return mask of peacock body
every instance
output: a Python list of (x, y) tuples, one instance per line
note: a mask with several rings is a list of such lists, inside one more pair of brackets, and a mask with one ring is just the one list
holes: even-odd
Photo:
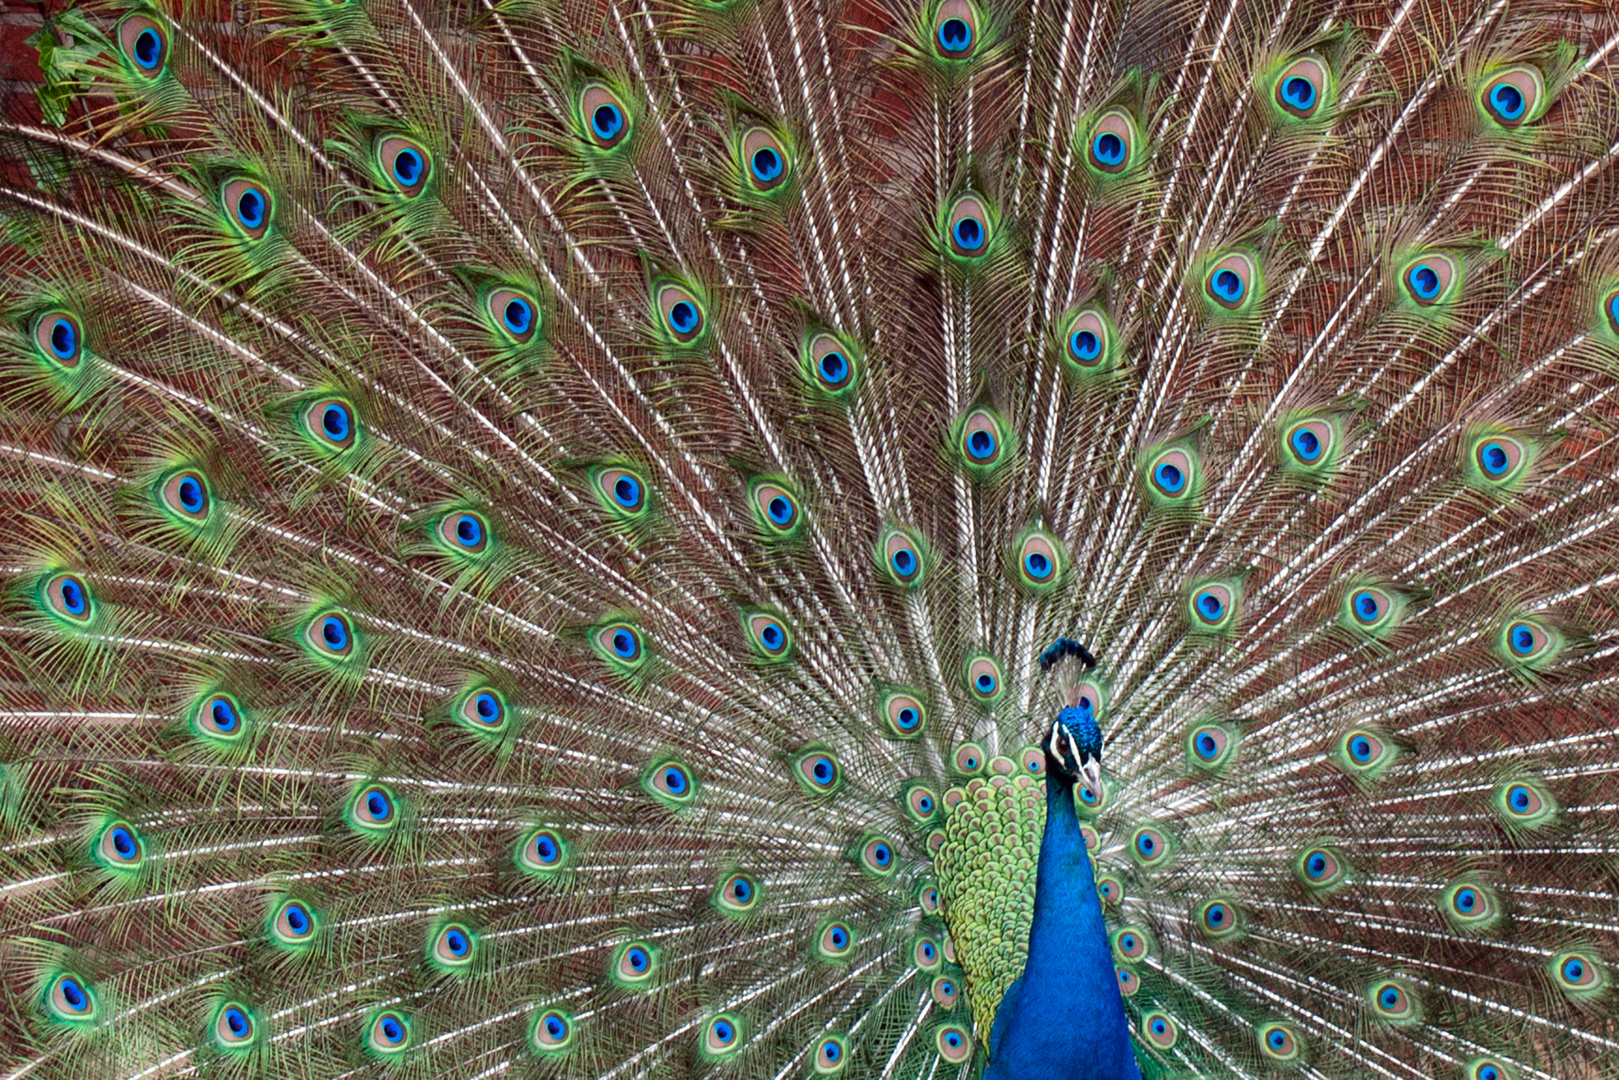
[(1619, 652), (1619, 17), (1601, 0), (476, 0), (81, 1), (12, 11), (0, 146), (0, 461), (7, 491), (0, 614), (0, 1069), (5, 1077), (819, 1077), (1062, 1080), (1252, 1077), (1609, 1080), (1617, 1076)]

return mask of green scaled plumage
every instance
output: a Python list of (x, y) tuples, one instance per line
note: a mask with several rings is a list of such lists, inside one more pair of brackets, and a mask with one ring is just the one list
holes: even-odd
[[(1106, 929), (1070, 945), (1117, 985), (1143, 1078), (1611, 1080), (1616, 1074), (1619, 638), (1619, 15), (1598, 0), (1039, 0), (250, 0), (55, 0), (6, 12), (0, 115), (0, 472), (0, 1077), (73, 1077), (974, 1078), (995, 1065), (994, 1024), (1027, 961), (1045, 816), (1043, 737), (1058, 706), (1083, 702), (1103, 732), (1103, 775), (1074, 789)], [(1054, 686), (1039, 657), (1060, 636), (1084, 643), (1099, 664)], [(1090, 1080), (1082, 1053), (1029, 1080)]]

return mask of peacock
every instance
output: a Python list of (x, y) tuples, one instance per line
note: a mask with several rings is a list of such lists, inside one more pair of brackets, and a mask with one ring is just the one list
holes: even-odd
[(9, 1080), (817, 1077), (899, 1080), (1616, 1080), (1619, 1055), (1619, 15), (1607, 0), (44, 0), (4, 15), (0, 186), (0, 1076)]

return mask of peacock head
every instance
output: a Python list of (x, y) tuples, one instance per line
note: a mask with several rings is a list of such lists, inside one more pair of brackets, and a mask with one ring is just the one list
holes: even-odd
[(1064, 707), (1053, 721), (1042, 743), (1046, 755), (1047, 775), (1069, 785), (1082, 781), (1093, 791), (1100, 791), (1101, 756), (1102, 744), (1100, 728), (1087, 702), (1083, 702), (1079, 707)]

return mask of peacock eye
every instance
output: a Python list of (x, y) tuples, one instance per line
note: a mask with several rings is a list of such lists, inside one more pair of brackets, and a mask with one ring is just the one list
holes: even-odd
[(1459, 279), (1459, 268), (1455, 261), (1447, 255), (1429, 251), (1406, 264), (1401, 274), (1401, 282), (1409, 298), (1420, 307), (1431, 307), (1450, 299), (1454, 283)]
[(251, 1012), (244, 1006), (236, 1002), (227, 1002), (218, 1012), (214, 1027), (214, 1037), (217, 1044), (223, 1048), (234, 1048), (243, 1046), (253, 1041), (256, 1032)]
[(1286, 116), (1298, 119), (1310, 119), (1318, 113), (1331, 82), (1327, 66), (1319, 57), (1305, 56), (1296, 60), (1286, 67), (1275, 81), (1273, 95), (1276, 104)]
[(115, 821), (103, 828), (96, 843), (95, 852), (97, 859), (105, 868), (121, 870), (131, 870), (140, 866), (145, 858), (145, 848), (134, 827), (123, 821)]
[(908, 738), (919, 734), (926, 724), (926, 711), (920, 699), (908, 693), (898, 692), (889, 695), (884, 701), (883, 714), (892, 733), (901, 738)]
[(315, 400), (305, 407), (302, 414), (304, 428), (316, 445), (325, 451), (340, 452), (354, 445), (357, 435), (357, 425), (354, 410), (347, 401), (334, 397)]
[(83, 357), (83, 333), (79, 320), (72, 313), (64, 311), (52, 311), (40, 316), (34, 324), (34, 338), (41, 355), (62, 368), (71, 369), (78, 366)]
[(49, 1000), (50, 1011), (59, 1019), (77, 1025), (82, 1025), (95, 1019), (97, 1013), (96, 1000), (89, 983), (75, 975), (63, 973), (58, 975), (50, 985)]
[(969, 1060), (972, 1055), (973, 1048), (970, 1036), (965, 1028), (954, 1024), (946, 1024), (939, 1029), (935, 1037), (935, 1045), (941, 1057), (951, 1064), (960, 1064)]
[(1099, 308), (1085, 308), (1076, 312), (1069, 323), (1064, 337), (1065, 359), (1083, 371), (1093, 371), (1101, 369), (1110, 362), (1113, 333), (1110, 322)]
[(599, 82), (585, 86), (580, 95), (580, 110), (588, 140), (596, 149), (613, 150), (626, 142), (630, 133), (630, 124), (627, 109), (615, 93)]
[(240, 232), (250, 239), (261, 239), (269, 229), (272, 210), (272, 202), (265, 188), (257, 182), (246, 178), (236, 178), (225, 183), (221, 190), (222, 203), (229, 219)]
[(481, 555), (488, 549), (490, 538), (489, 528), (483, 516), (473, 511), (456, 511), (439, 518), (436, 529), (436, 536), (442, 547), (453, 553), (461, 555)]
[(897, 529), (888, 531), (882, 540), (882, 546), (884, 565), (893, 581), (902, 586), (910, 586), (918, 583), (923, 576), (924, 566), (919, 543), (906, 532)]
[(475, 959), (476, 941), (474, 933), (461, 923), (450, 923), (439, 928), (432, 939), (429, 959), (440, 968), (453, 970), (467, 967)]
[(1222, 310), (1234, 311), (1245, 307), (1251, 298), (1256, 280), (1256, 269), (1253, 260), (1244, 253), (1234, 252), (1221, 257), (1207, 273), (1204, 280), (1205, 295)]
[(1498, 433), (1475, 439), (1472, 445), (1472, 460), (1484, 485), (1497, 487), (1508, 486), (1521, 478), (1529, 459), (1524, 442), (1511, 436)]
[(979, 409), (969, 414), (962, 423), (959, 446), (964, 461), (970, 468), (987, 469), (998, 463), (1002, 456), (1004, 441), (1000, 426), (995, 416), (987, 410)]
[(317, 655), (332, 660), (344, 660), (353, 653), (355, 641), (353, 632), (346, 617), (339, 612), (329, 611), (315, 616), (305, 624), (304, 639)]
[(431, 157), (420, 144), (402, 135), (390, 135), (378, 140), (376, 147), (377, 163), (389, 183), (407, 198), (413, 198), (425, 189), (431, 173)]
[(349, 809), (350, 822), (360, 831), (377, 834), (393, 829), (398, 820), (398, 808), (393, 794), (385, 787), (379, 784), (373, 784), (360, 789), (351, 801)]
[(789, 157), (779, 138), (763, 127), (754, 127), (746, 131), (741, 139), (742, 155), (745, 162), (748, 181), (754, 190), (761, 193), (771, 192), (785, 184), (788, 177)]
[(810, 335), (804, 350), (804, 361), (813, 385), (823, 393), (838, 399), (856, 383), (858, 371), (858, 358), (854, 350), (831, 333), (820, 332)]
[(1092, 123), (1086, 144), (1086, 159), (1091, 168), (1107, 176), (1116, 176), (1126, 172), (1133, 163), (1138, 138), (1134, 121), (1128, 113), (1118, 108), (1103, 113)]
[(745, 873), (733, 873), (721, 880), (713, 896), (714, 903), (724, 913), (735, 916), (748, 914), (758, 907), (764, 891), (753, 877)]
[(987, 252), (991, 234), (990, 218), (984, 203), (971, 195), (959, 198), (952, 208), (946, 222), (947, 243), (952, 253), (961, 258), (972, 259), (980, 258)]
[(756, 612), (745, 615), (745, 626), (750, 644), (760, 657), (772, 660), (784, 658), (789, 654), (793, 638), (783, 621), (771, 613)]
[(816, 941), (817, 951), (823, 959), (842, 959), (854, 945), (854, 934), (847, 924), (840, 922), (827, 923), (819, 932)]
[(481, 733), (497, 732), (503, 729), (507, 723), (508, 713), (504, 698), (498, 691), (488, 687), (479, 687), (463, 694), (456, 707), (455, 716), (466, 727)]
[(532, 1029), (531, 1039), (534, 1049), (543, 1055), (556, 1053), (569, 1047), (572, 1043), (574, 1027), (572, 1015), (558, 1009), (547, 1009), (537, 1016)]
[(612, 961), (611, 974), (618, 984), (631, 989), (648, 985), (659, 970), (659, 955), (647, 941), (633, 941), (618, 948)]
[(1409, 988), (1401, 983), (1391, 980), (1383, 980), (1370, 987), (1367, 994), (1379, 1019), (1392, 1024), (1407, 1024), (1415, 1022), (1420, 1016), (1416, 1000)]
[(518, 345), (524, 345), (533, 340), (540, 327), (540, 310), (532, 296), (511, 288), (503, 287), (489, 290), (483, 301), (490, 322), (504, 339)]
[(675, 284), (666, 284), (656, 289), (656, 303), (662, 319), (665, 332), (676, 342), (682, 344), (692, 342), (702, 334), (705, 328), (705, 322), (702, 304), (690, 290)]
[(75, 623), (89, 622), (93, 613), (93, 603), (90, 591), (82, 579), (72, 574), (59, 574), (47, 579), (41, 592), (45, 605), (56, 615)]
[(1145, 464), (1145, 473), (1151, 494), (1164, 505), (1187, 504), (1197, 482), (1196, 460), (1192, 452), (1187, 448), (1176, 446), (1164, 449), (1148, 458)]
[(964, 0), (946, 0), (939, 7), (935, 16), (933, 30), (934, 49), (939, 57), (949, 60), (962, 60), (971, 57), (977, 50), (979, 33), (977, 15), (971, 4)]
[(1151, 826), (1141, 826), (1132, 834), (1131, 845), (1132, 854), (1138, 864), (1149, 868), (1161, 865), (1168, 860), (1171, 853), (1171, 845), (1163, 831)]
[(386, 1056), (398, 1054), (408, 1048), (410, 1031), (407, 1022), (401, 1014), (391, 1011), (386, 1011), (376, 1015), (368, 1027), (367, 1040), (370, 1048), (373, 1052)]
[(275, 911), (270, 922), (270, 930), (273, 937), (283, 945), (300, 945), (312, 939), (316, 925), (316, 919), (311, 910), (302, 903), (294, 900), (285, 900)]
[(117, 36), (120, 49), (138, 76), (144, 79), (155, 79), (165, 69), (169, 48), (169, 34), (163, 26), (146, 15), (135, 13), (124, 18), (118, 25)]
[(1484, 115), (1497, 126), (1510, 130), (1515, 129), (1538, 118), (1546, 95), (1544, 78), (1538, 69), (1526, 66), (1518, 66), (1496, 72), (1485, 80), (1479, 92), (1479, 106)]
[(1016, 566), (1020, 584), (1030, 591), (1038, 593), (1046, 591), (1057, 584), (1064, 570), (1064, 554), (1059, 542), (1053, 537), (1041, 531), (1033, 531), (1026, 534), (1015, 550)]
[(963, 776), (972, 776), (980, 773), (985, 761), (985, 753), (982, 747), (976, 743), (968, 742), (957, 747), (952, 756), (952, 764), (955, 771)]
[(594, 642), (601, 655), (621, 671), (633, 671), (641, 665), (645, 658), (642, 634), (633, 626), (624, 622), (613, 622), (599, 628), (593, 634)]
[(1146, 1014), (1142, 1019), (1142, 1026), (1149, 1041), (1158, 1049), (1165, 1050), (1172, 1049), (1178, 1039), (1178, 1025), (1165, 1013), (1155, 1011)]

